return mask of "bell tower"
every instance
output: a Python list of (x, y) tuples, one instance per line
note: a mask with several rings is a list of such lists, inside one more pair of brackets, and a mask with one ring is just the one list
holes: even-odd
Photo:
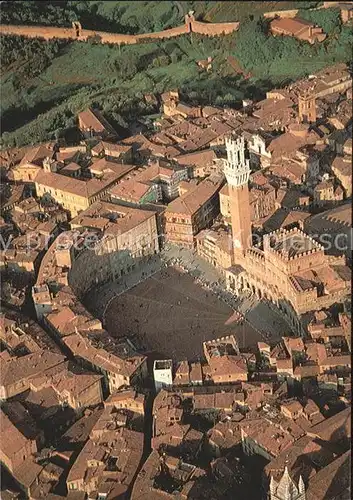
[(232, 232), (233, 254), (235, 263), (245, 254), (247, 248), (251, 247), (252, 243), (252, 238), (249, 195), (248, 183), (250, 172), (249, 160), (245, 159), (245, 144), (244, 137), (226, 139), (227, 160), (225, 162), (224, 172), (227, 180), (229, 193), (229, 202), (231, 218)]
[(316, 101), (315, 96), (308, 93), (306, 93), (298, 96), (298, 105), (299, 119), (300, 123), (315, 123), (317, 118), (316, 113)]

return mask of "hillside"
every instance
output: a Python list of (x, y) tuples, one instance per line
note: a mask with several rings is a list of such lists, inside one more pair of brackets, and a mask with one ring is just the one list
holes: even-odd
[(160, 30), (177, 26), (183, 23), (184, 16), (189, 10), (193, 10), (197, 18), (209, 22), (223, 22), (240, 21), (250, 15), (256, 16), (269, 11), (302, 8), (302, 9), (315, 7), (323, 2), (289, 1), (267, 1), (263, 2), (255, 1), (170, 1), (166, 2), (146, 1), (66, 1), (37, 2), (16, 1), (16, 9), (12, 2), (6, 1), (2, 2), (2, 24), (39, 24), (61, 26), (70, 26), (72, 21), (79, 20), (84, 28), (121, 33), (129, 33), (134, 34)]
[[(234, 20), (241, 21), (249, 15), (255, 16), (259, 16), (266, 12), (281, 10), (301, 9), (317, 7), (321, 2), (313, 1), (309, 2), (303, 1), (263, 1), (265, 2), (253, 1), (244, 2), (242, 1), (222, 1), (220, 2), (190, 2), (194, 4), (196, 14), (202, 15), (202, 16), (205, 21), (214, 22), (224, 22), (230, 20)], [(201, 4), (208, 4), (204, 10), (200, 12)]]
[[(296, 79), (334, 63), (351, 60), (352, 34), (350, 27), (341, 25), (338, 11), (326, 10), (307, 14), (315, 17), (315, 21), (324, 24), (330, 35), (323, 44), (313, 46), (287, 37), (274, 37), (268, 34), (268, 22), (244, 17), (238, 32), (219, 38), (209, 38), (193, 34), (159, 42), (120, 47), (81, 42), (27, 40), (20, 37), (3, 37), (0, 50), (2, 99), (0, 103), (2, 127), (1, 147), (19, 146), (59, 137), (74, 128), (76, 114), (88, 105), (98, 106), (115, 125), (125, 125), (135, 121), (137, 117), (154, 113), (159, 111), (144, 102), (143, 95), (150, 92), (159, 93), (178, 86), (186, 102), (236, 106), (245, 97), (260, 99), (268, 89)], [(95, 4), (100, 15), (115, 15), (114, 4), (128, 4), (128, 2), (60, 2), (60, 8), (48, 17), (48, 24), (52, 24), (54, 15), (61, 19), (62, 5), (75, 4), (75, 8)], [(232, 6), (238, 8), (240, 4), (254, 4), (254, 2), (183, 2), (183, 6), (208, 9), (210, 15), (219, 16)], [(26, 13), (7, 6), (7, 20), (14, 22), (20, 14), (27, 24), (33, 14), (33, 5), (25, 1), (29, 7)], [(199, 69), (196, 62), (209, 56), (213, 57), (212, 71), (208, 73)], [(118, 22), (131, 22), (131, 7), (127, 7)], [(183, 15), (177, 2), (163, 2), (168, 8), (177, 9), (180, 22)], [(251, 76), (248, 80), (234, 70), (238, 67)], [(38, 19), (43, 23), (42, 1), (38, 8)], [(139, 2), (150, 5), (156, 9), (156, 2)], [(267, 6), (279, 2), (263, 2)], [(55, 2), (46, 2), (47, 9)], [(309, 2), (280, 2), (301, 4)]]

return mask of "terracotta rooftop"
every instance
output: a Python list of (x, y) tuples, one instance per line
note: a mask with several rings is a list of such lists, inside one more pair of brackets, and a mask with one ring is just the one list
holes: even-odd
[(304, 436), (299, 439), (288, 448), (272, 459), (265, 467), (264, 471), (268, 478), (271, 474), (275, 480), (279, 480), (282, 476), (284, 467), (287, 465), (291, 475), (296, 480), (298, 480), (301, 474), (306, 484), (310, 477), (314, 476), (316, 473), (317, 466), (313, 458), (316, 456), (320, 461), (320, 463), (327, 464), (333, 460), (334, 454), (323, 446), (323, 444), (315, 442), (312, 437)]
[(35, 183), (50, 188), (73, 194), (85, 198), (89, 198), (99, 193), (118, 180), (122, 174), (113, 172), (108, 172), (100, 179), (93, 178), (86, 181), (77, 179), (51, 172), (46, 172), (42, 170), (38, 172), (35, 178)]
[(310, 432), (314, 435), (323, 440), (334, 444), (337, 440), (338, 444), (340, 440), (343, 436), (344, 437), (349, 440), (351, 435), (351, 409), (352, 408), (348, 407), (329, 418), (318, 424), (312, 427)]
[(336, 157), (333, 162), (331, 167), (333, 171), (337, 170), (341, 175), (348, 176), (352, 177), (352, 167), (351, 158), (347, 155), (346, 157), (336, 156)]
[(145, 356), (136, 356), (126, 359), (126, 360), (113, 354), (102, 348), (94, 347), (87, 337), (84, 337), (80, 334), (72, 334), (64, 338), (64, 342), (74, 355), (78, 356), (107, 371), (129, 377), (136, 371), (145, 360)]
[(247, 373), (247, 369), (246, 364), (243, 359), (239, 356), (226, 355), (219, 357), (214, 357), (210, 358), (209, 363), (211, 370), (212, 376), (217, 377), (222, 376), (227, 377), (228, 375), (241, 374)]
[(327, 498), (339, 498), (342, 494), (342, 498), (349, 498), (350, 492), (350, 475), (351, 469), (350, 460), (350, 451), (348, 451), (334, 460), (328, 465), (327, 465), (309, 480), (308, 488), (306, 490), (306, 500), (324, 500)]
[(2, 453), (3, 453), (10, 458), (14, 457), (18, 453), (26, 446), (29, 440), (15, 425), (1, 407), (0, 411), (1, 413), (1, 430), (0, 428), (1, 436), (1, 443)]
[(270, 420), (257, 418), (255, 419), (246, 419), (239, 423), (241, 428), (251, 439), (255, 440), (257, 444), (265, 449), (268, 453), (274, 457), (278, 456), (282, 451), (290, 447), (296, 439), (287, 431), (282, 430), (279, 425), (274, 425)]
[(268, 231), (272, 231), (276, 230), (280, 228), (285, 228), (292, 225), (296, 223), (303, 222), (311, 216), (310, 212), (299, 210), (291, 210), (283, 208), (279, 208), (264, 224), (264, 228)]
[(92, 152), (99, 154), (100, 152), (104, 152), (106, 155), (111, 156), (117, 156), (128, 152), (131, 151), (132, 146), (122, 144), (112, 143), (104, 141), (101, 141), (92, 148)]
[(26, 153), (22, 159), (20, 165), (23, 165), (27, 163), (31, 163), (36, 165), (41, 166), (43, 161), (46, 157), (52, 157), (54, 152), (53, 146), (50, 142), (46, 144), (41, 144), (32, 148), (28, 151)]
[(22, 485), (26, 488), (30, 487), (34, 484), (42, 470), (43, 470), (43, 466), (36, 463), (32, 457), (28, 457), (13, 473), (14, 478)]
[(151, 211), (133, 208), (106, 202), (97, 201), (70, 221), (71, 227), (82, 227), (102, 230), (107, 236), (114, 234), (118, 234), (120, 235), (131, 230), (151, 218), (155, 218), (155, 212)]
[(268, 150), (271, 154), (272, 161), (282, 156), (289, 157), (294, 156), (298, 149), (305, 145), (310, 144), (315, 144), (318, 138), (314, 132), (308, 132), (307, 135), (300, 136), (288, 131), (273, 139), (269, 145)]
[(132, 389), (127, 390), (122, 390), (114, 393), (109, 396), (104, 402), (104, 406), (114, 406), (123, 402), (131, 401), (137, 405), (144, 407), (145, 396), (139, 393)]
[[(241, 434), (239, 421), (228, 420), (224, 422), (218, 422), (208, 433), (208, 440), (215, 444), (223, 450), (231, 449), (234, 446), (238, 445), (241, 441)], [(242, 415), (240, 421), (244, 419)]]
[(303, 411), (303, 407), (300, 403), (299, 401), (295, 400), (294, 401), (284, 402), (285, 403), (281, 404), (281, 408), (288, 410), (291, 413), (301, 412)]
[(52, 353), (49, 351), (36, 351), (38, 352), (17, 358), (12, 358), (9, 360), (0, 364), (1, 384), (5, 386), (13, 384), (22, 380), (25, 381), (34, 376), (41, 373), (49, 368), (64, 363), (65, 357), (61, 355)]
[[(84, 482), (79, 489), (86, 489), (86, 485), (94, 477), (99, 485), (99, 491), (104, 491), (109, 494), (114, 495), (119, 491), (119, 495), (126, 492), (135, 474), (143, 453), (143, 434), (128, 429), (117, 425), (116, 420), (117, 413), (111, 408), (107, 408), (102, 413), (93, 428), (90, 434), (90, 438), (85, 445), (70, 470), (67, 479), (67, 483), (78, 481)], [(112, 498), (118, 498), (113, 495)]]
[(83, 370), (79, 366), (71, 365), (67, 362), (51, 368), (39, 375), (32, 377), (31, 382), (31, 387), (34, 391), (42, 387), (53, 387), (54, 391), (61, 395), (68, 391), (72, 397), (76, 398), (83, 392), (87, 391), (92, 385), (101, 380), (103, 376), (95, 373)]
[(192, 136), (199, 133), (201, 130), (200, 128), (191, 122), (186, 120), (183, 120), (183, 121), (165, 129), (164, 128), (164, 133), (169, 136), (174, 136), (178, 137), (182, 139), (186, 139), (188, 136)]
[(338, 63), (333, 66), (327, 67), (315, 74), (313, 79), (306, 79), (300, 80), (289, 86), (289, 91), (294, 94), (299, 94), (304, 92), (308, 89), (315, 94), (328, 93), (331, 87), (339, 82), (347, 82), (351, 81), (351, 77), (349, 73), (348, 66), (344, 63)]
[[(294, 103), (292, 99), (288, 98), (282, 99), (266, 99), (257, 103), (253, 112), (254, 117), (258, 119), (258, 124), (263, 126), (268, 125), (270, 126), (277, 123), (282, 123), (283, 125), (287, 125), (292, 122), (295, 115), (293, 108)], [(259, 125), (255, 128), (258, 129)]]
[(98, 110), (93, 110), (89, 108), (77, 114), (81, 125), (86, 129), (92, 129), (96, 132), (101, 132), (108, 131), (111, 135), (116, 135), (116, 133), (112, 127), (107, 121), (101, 114)]
[(314, 26), (313, 23), (304, 19), (294, 18), (287, 18), (283, 17), (283, 18), (274, 19), (271, 23), (271, 29), (278, 28), (283, 30), (289, 34), (296, 35), (306, 29), (310, 26)]
[(130, 179), (122, 183), (116, 185), (112, 187), (109, 191), (112, 196), (120, 199), (133, 201), (138, 202), (150, 191), (151, 187), (150, 185), (139, 182), (135, 179)]
[(294, 376), (297, 377), (303, 378), (310, 377), (315, 377), (320, 373), (319, 366), (315, 363), (311, 362), (309, 363), (302, 364), (300, 365), (295, 367), (294, 372)]
[[(137, 477), (132, 491), (131, 500), (137, 500), (144, 498), (147, 500), (171, 500), (175, 498), (175, 494), (166, 491), (159, 480), (159, 478), (163, 479), (163, 471), (176, 480), (178, 484), (178, 495), (182, 498), (192, 498), (196, 500), (200, 500), (204, 498), (206, 491), (211, 498), (217, 498), (217, 489), (214, 481), (207, 478), (205, 471), (194, 466), (175, 459), (170, 460), (168, 456), (162, 459), (157, 451), (153, 451), (147, 459)], [(165, 463), (161, 469), (161, 461)]]
[(188, 166), (205, 167), (212, 163), (217, 157), (216, 153), (211, 149), (206, 150), (187, 154), (179, 155), (176, 159), (179, 165)]
[(311, 361), (315, 363), (320, 364), (327, 356), (325, 345), (320, 343), (314, 342), (310, 343), (306, 343), (305, 347), (305, 351), (308, 361)]
[(287, 350), (289, 355), (292, 355), (292, 351), (303, 352), (304, 350), (304, 343), (301, 337), (282, 337), (282, 340)]
[(197, 185), (194, 189), (189, 191), (185, 194), (168, 204), (166, 211), (166, 213), (174, 213), (192, 215), (196, 213), (200, 207), (202, 207), (220, 188), (222, 181), (218, 176), (213, 182), (210, 177), (209, 177)]
[(220, 108), (219, 108), (212, 106), (204, 106), (202, 109), (202, 115), (206, 117), (222, 114), (223, 110)]
[(108, 161), (105, 157), (100, 159), (93, 159), (92, 163), (89, 168), (92, 173), (98, 174), (106, 172), (112, 172), (118, 175), (121, 179), (132, 170), (136, 169), (136, 166), (128, 164), (118, 163), (114, 161)]

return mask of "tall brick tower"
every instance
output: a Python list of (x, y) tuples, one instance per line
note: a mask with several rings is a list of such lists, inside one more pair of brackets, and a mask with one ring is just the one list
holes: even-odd
[(298, 96), (298, 103), (299, 121), (302, 123), (315, 123), (317, 118), (316, 113), (316, 100), (314, 95), (310, 95), (309, 92)]
[(252, 243), (252, 237), (248, 182), (250, 173), (249, 160), (245, 160), (245, 143), (243, 137), (226, 139), (227, 158), (224, 169), (224, 172), (228, 183), (229, 195), (229, 203), (231, 216), (233, 251), (234, 261), (237, 262), (245, 253), (246, 249), (250, 247)]

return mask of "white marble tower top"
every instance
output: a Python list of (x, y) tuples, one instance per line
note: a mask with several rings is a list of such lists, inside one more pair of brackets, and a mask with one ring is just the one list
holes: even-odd
[(224, 171), (228, 184), (236, 187), (245, 185), (249, 182), (250, 171), (249, 160), (245, 158), (245, 144), (244, 137), (241, 136), (235, 139), (233, 138), (226, 138), (225, 142), (227, 153), (227, 159), (225, 163)]

